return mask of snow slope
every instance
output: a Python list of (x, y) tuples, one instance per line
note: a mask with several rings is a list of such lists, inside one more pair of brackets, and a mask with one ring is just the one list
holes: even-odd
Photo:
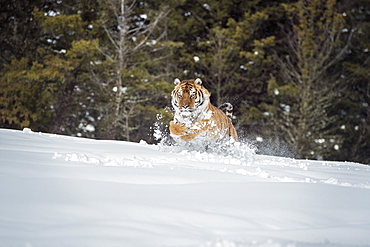
[(48, 246), (52, 247), (69, 246), (217, 246), (370, 246), (370, 166), (352, 163), (299, 160), (277, 157), (257, 155), (246, 148), (241, 155), (225, 156), (151, 145), (116, 141), (102, 141), (33, 132), (27, 129), (20, 131), (0, 129), (0, 246)]

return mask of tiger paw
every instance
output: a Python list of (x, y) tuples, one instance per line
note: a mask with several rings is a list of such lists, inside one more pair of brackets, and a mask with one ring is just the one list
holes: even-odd
[(170, 133), (174, 135), (185, 135), (187, 131), (187, 127), (184, 124), (180, 123), (176, 123), (173, 121), (170, 122), (169, 130), (170, 128)]

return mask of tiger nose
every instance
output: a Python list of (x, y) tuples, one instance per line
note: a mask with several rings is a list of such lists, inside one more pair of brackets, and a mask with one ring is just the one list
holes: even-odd
[(183, 109), (187, 109), (191, 106), (188, 104), (183, 104), (182, 107)]

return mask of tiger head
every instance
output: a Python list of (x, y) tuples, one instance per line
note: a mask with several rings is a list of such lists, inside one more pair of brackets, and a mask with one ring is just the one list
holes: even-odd
[(188, 118), (195, 115), (204, 110), (208, 105), (210, 101), (210, 94), (208, 90), (202, 86), (202, 81), (198, 78), (195, 80), (185, 80), (181, 81), (176, 78), (174, 82), (175, 87), (171, 94), (172, 98), (172, 105), (177, 113), (184, 118)]

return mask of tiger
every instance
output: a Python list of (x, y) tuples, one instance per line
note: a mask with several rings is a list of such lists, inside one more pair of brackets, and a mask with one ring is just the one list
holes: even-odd
[[(238, 142), (238, 136), (230, 118), (220, 109), (211, 104), (210, 99), (211, 93), (202, 85), (202, 81), (200, 78), (180, 81), (177, 77), (174, 81), (175, 87), (171, 94), (171, 103), (174, 109), (174, 118), (169, 127), (170, 133), (174, 140), (178, 143), (187, 143), (198, 139), (202, 142), (215, 143), (233, 143)], [(222, 105), (230, 117), (232, 114), (232, 106), (229, 102)]]

